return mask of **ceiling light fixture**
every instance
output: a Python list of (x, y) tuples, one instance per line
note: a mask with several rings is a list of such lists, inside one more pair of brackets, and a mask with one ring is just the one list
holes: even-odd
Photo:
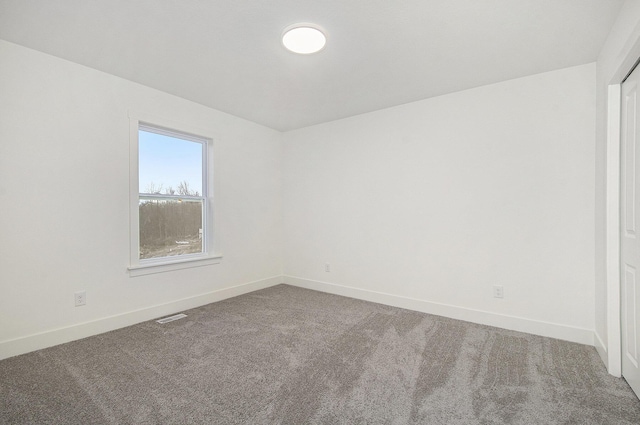
[(288, 26), (283, 32), (282, 39), (283, 45), (290, 51), (301, 54), (310, 54), (315, 53), (323, 49), (326, 43), (326, 37), (322, 29), (315, 24), (305, 23), (299, 23)]

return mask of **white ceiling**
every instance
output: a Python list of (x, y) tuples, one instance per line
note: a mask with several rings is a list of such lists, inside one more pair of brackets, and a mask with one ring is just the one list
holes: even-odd
[[(203, 0), (0, 0), (0, 38), (137, 82), (282, 131), (289, 130), (500, 81), (595, 61), (624, 0)], [(280, 39), (283, 28), (295, 22), (313, 22), (327, 30), (327, 47), (315, 55), (297, 55), (283, 49)]]

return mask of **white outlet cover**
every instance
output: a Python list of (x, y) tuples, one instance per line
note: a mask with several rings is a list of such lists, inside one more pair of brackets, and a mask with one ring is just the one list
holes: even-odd
[(502, 286), (498, 285), (494, 285), (493, 290), (494, 299), (495, 298), (503, 298), (504, 296), (504, 289)]
[(86, 305), (86, 292), (84, 291), (80, 291), (82, 292), (77, 292), (74, 294), (75, 298), (75, 306), (81, 306)]

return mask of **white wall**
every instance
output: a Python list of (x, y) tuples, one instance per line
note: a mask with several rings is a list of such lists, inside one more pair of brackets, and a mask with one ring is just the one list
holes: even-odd
[[(594, 321), (594, 204), (595, 64), (587, 64), (447, 95), (286, 133), (284, 137), (284, 166), (285, 280), (290, 283), (505, 327), (592, 344)], [(492, 285), (504, 285), (504, 299), (492, 298)], [(324, 272), (324, 263), (331, 263), (331, 272)]]
[[(0, 41), (0, 248), (0, 358), (136, 322), (279, 282), (282, 272), (281, 133), (132, 82), (6, 42)], [(220, 189), (215, 198), (219, 209), (221, 246), (224, 257), (221, 264), (131, 278), (127, 272), (129, 257), (129, 126), (128, 113), (130, 109), (209, 130), (218, 137), (215, 148)], [(87, 290), (87, 306), (74, 308), (73, 292)], [(251, 282), (255, 283), (239, 288), (233, 287)]]
[[(595, 220), (595, 238), (596, 242), (595, 263), (595, 318), (596, 346), (604, 362), (608, 365), (610, 373), (620, 376), (620, 353), (619, 278), (617, 274), (620, 260), (610, 255), (617, 250), (618, 244), (615, 240), (618, 232), (617, 226), (612, 221), (607, 231), (607, 214), (614, 219), (619, 215), (617, 195), (618, 191), (619, 171), (616, 167), (619, 152), (613, 152), (609, 159), (612, 169), (607, 168), (607, 149), (617, 149), (618, 140), (613, 136), (608, 147), (608, 110), (610, 106), (619, 109), (617, 105), (610, 105), (608, 99), (609, 85), (619, 85), (640, 55), (640, 0), (629, 0), (624, 4), (614, 25), (599, 55), (597, 62), (596, 151), (596, 169), (595, 192), (596, 201)], [(618, 128), (614, 113), (610, 125)], [(607, 200), (607, 185), (611, 189)], [(607, 252), (611, 257), (607, 263)], [(614, 98), (612, 102), (619, 103)]]
[[(590, 64), (491, 85), (282, 134), (263, 127), (150, 88), (0, 40), (0, 198), (3, 203), (0, 222), (0, 358), (108, 330), (280, 282), (283, 269), (289, 283), (479, 322), (589, 343), (594, 325), (594, 193), (595, 65)], [(219, 207), (223, 259), (222, 264), (132, 278), (128, 276), (128, 218), (129, 109), (208, 129), (218, 136), (216, 148), (220, 189), (216, 197)], [(87, 307), (73, 307), (73, 292), (87, 290)], [(505, 298), (499, 301), (491, 296), (493, 284), (504, 285)], [(324, 272), (324, 263), (331, 263), (331, 273)]]

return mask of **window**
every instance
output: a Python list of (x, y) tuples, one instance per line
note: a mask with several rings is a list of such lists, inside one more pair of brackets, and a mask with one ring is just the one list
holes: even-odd
[(213, 230), (214, 220), (212, 196), (212, 139), (189, 131), (132, 118), (131, 127), (131, 263), (129, 268), (131, 275), (145, 274), (216, 263), (221, 257), (214, 255)]

